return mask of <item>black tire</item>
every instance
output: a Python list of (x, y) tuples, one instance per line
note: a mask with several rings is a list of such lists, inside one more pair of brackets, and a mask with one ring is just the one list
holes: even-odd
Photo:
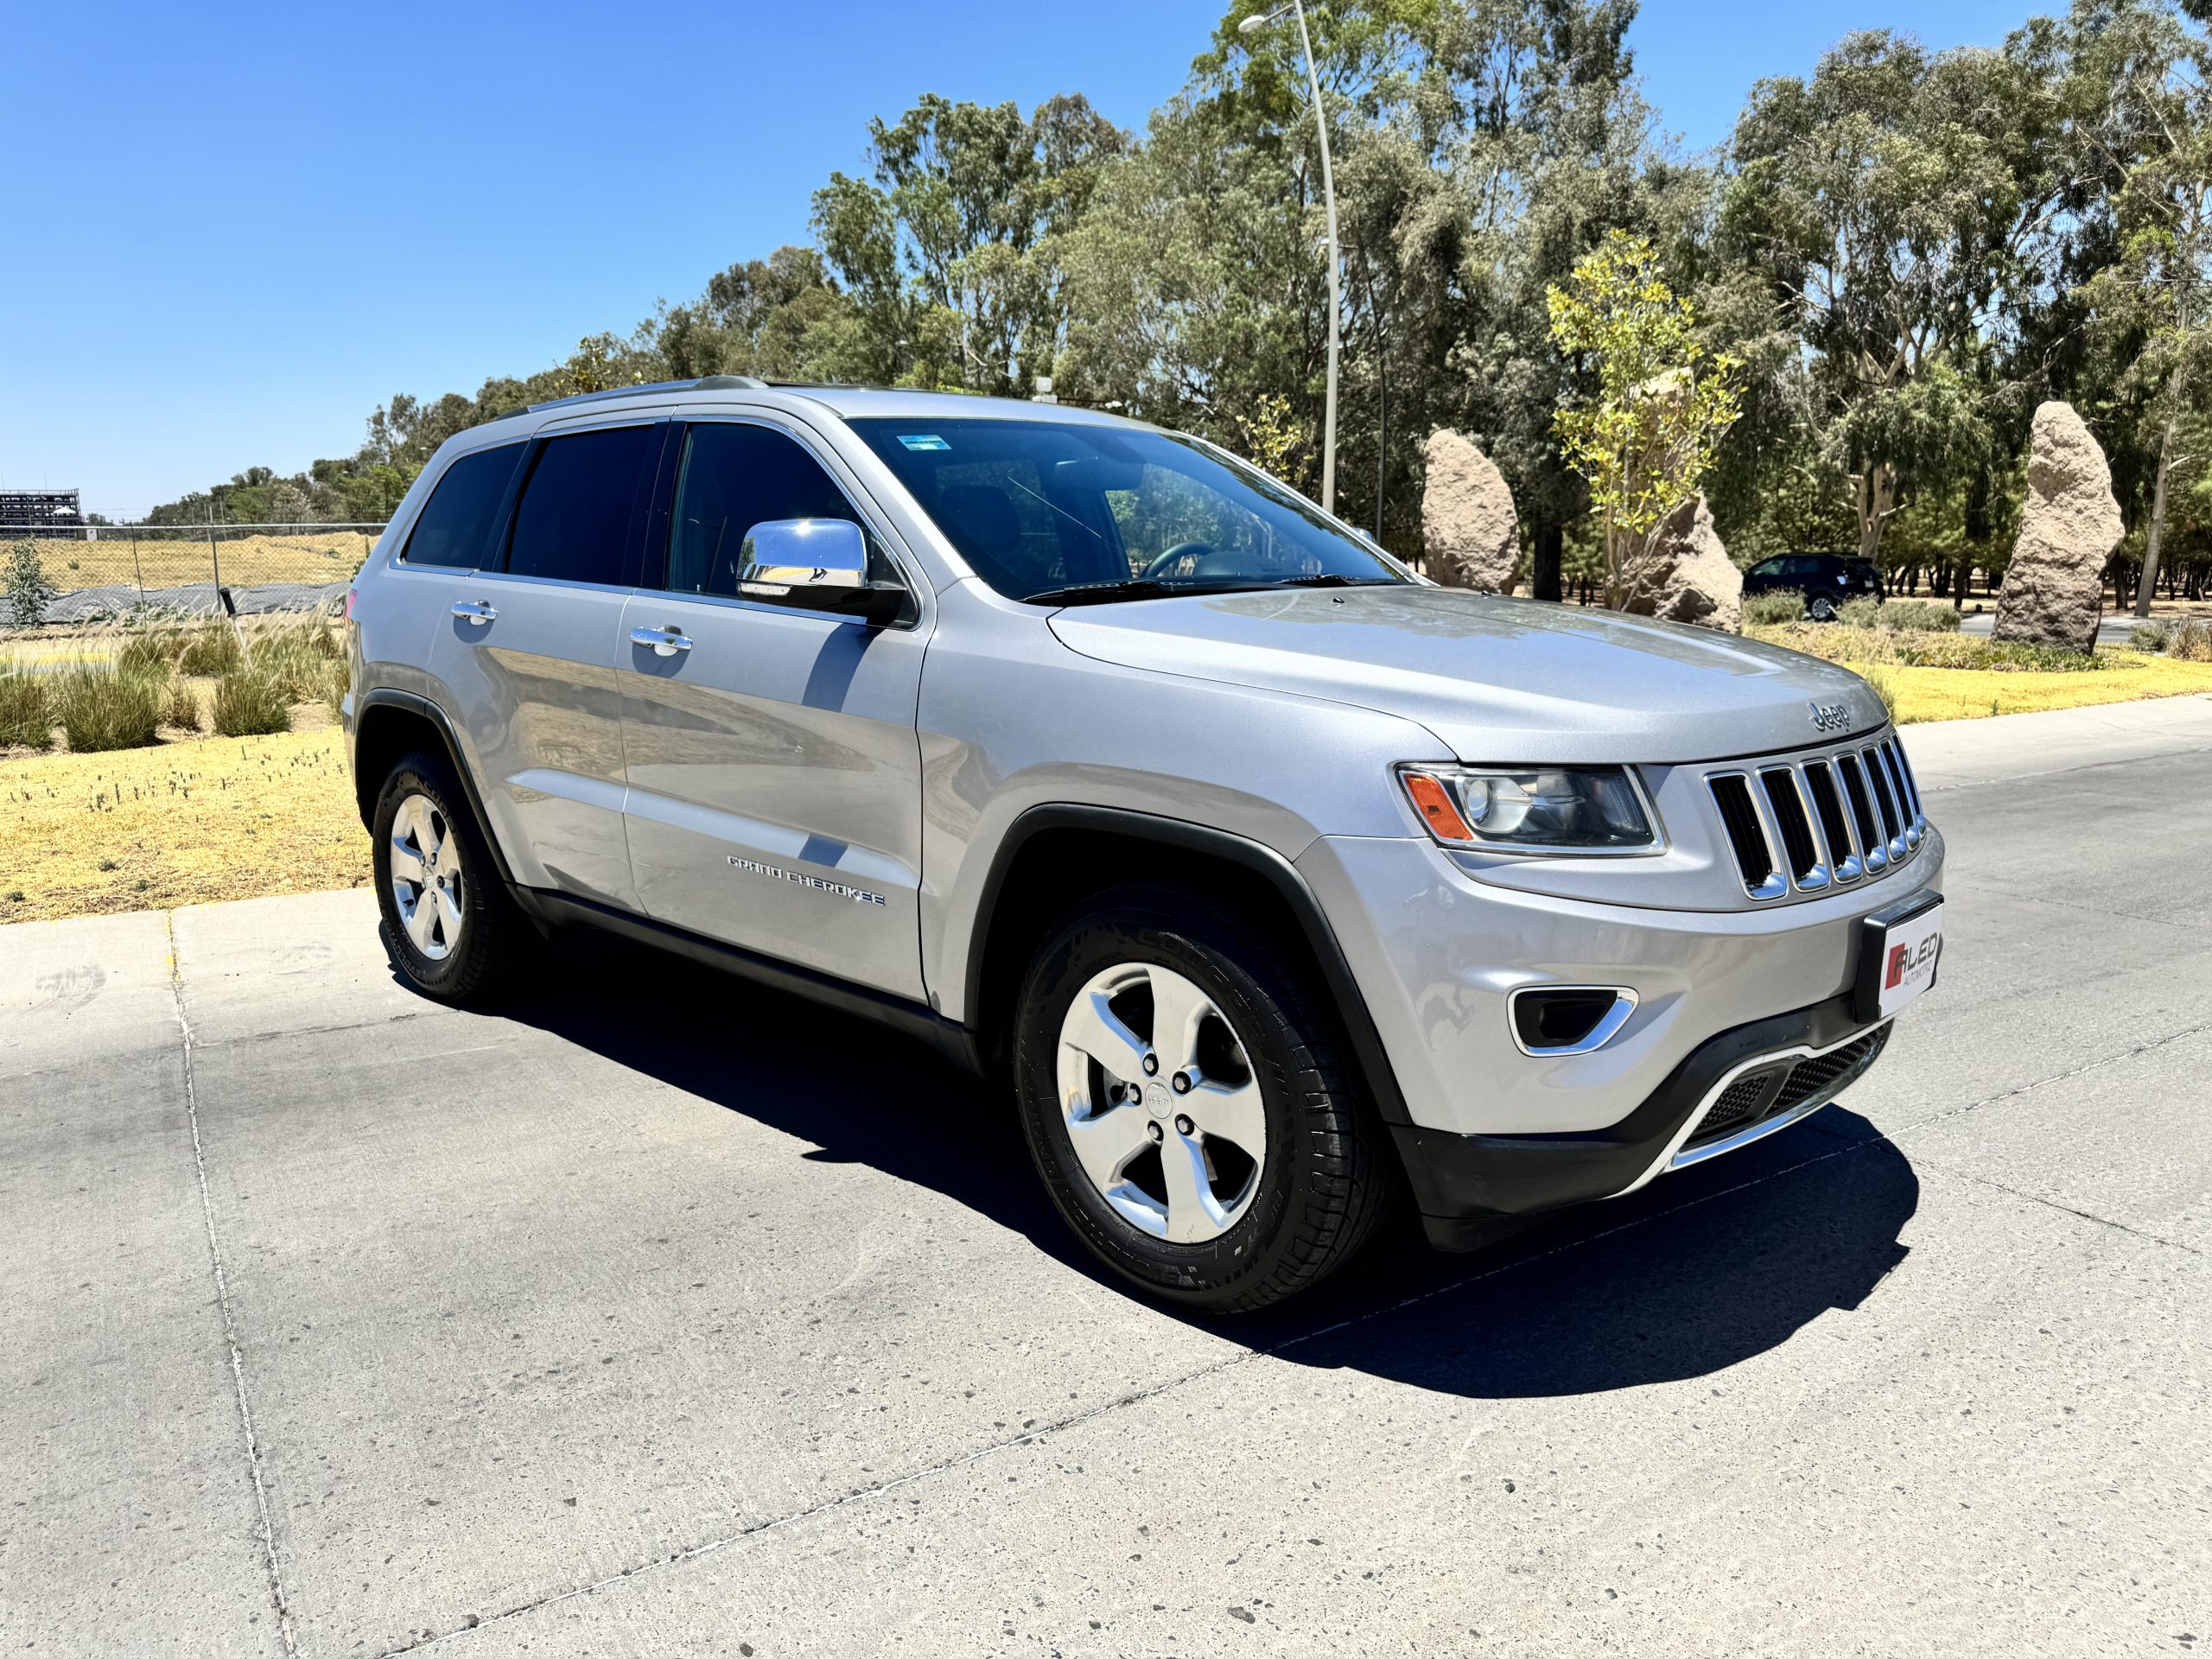
[(1824, 622), (1833, 620), (1836, 614), (1836, 607), (1832, 599), (1826, 595), (1821, 595), (1810, 600), (1808, 606), (1809, 613), (1814, 620)]
[[(1304, 953), (1238, 912), (1179, 887), (1143, 884), (1108, 892), (1071, 914), (1037, 952), (1020, 992), (1014, 1057), (1020, 1115), (1034, 1160), (1058, 1208), (1083, 1243), (1109, 1269), (1153, 1295), (1192, 1310), (1220, 1315), (1255, 1311), (1309, 1287), (1356, 1254), (1386, 1210), (1393, 1185), (1381, 1128), (1341, 1058), (1341, 1040)], [(1092, 976), (1128, 962), (1157, 964), (1192, 981), (1209, 997), (1241, 1040), (1264, 1104), (1268, 1145), (1249, 1206), (1230, 1229), (1204, 1243), (1173, 1243), (1141, 1230), (1111, 1207), (1077, 1160), (1060, 1103), (1057, 1067), (1063, 1016)]]
[[(517, 935), (524, 922), (516, 911), (448, 760), (440, 753), (417, 750), (394, 764), (379, 786), (373, 821), (372, 868), (382, 919), (380, 931), (395, 968), (409, 985), (426, 997), (456, 1004), (484, 1001), (506, 982), (517, 955)], [(419, 794), (431, 804), (458, 851), (461, 920), (458, 937), (447, 954), (435, 958), (416, 946), (403, 919), (391, 875), (394, 821), (404, 802)]]

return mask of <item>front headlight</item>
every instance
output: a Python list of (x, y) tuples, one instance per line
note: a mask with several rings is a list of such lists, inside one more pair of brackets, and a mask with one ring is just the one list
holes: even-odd
[(1447, 847), (1517, 853), (1617, 854), (1656, 850), (1661, 844), (1657, 825), (1633, 776), (1623, 767), (1479, 767), (1408, 766), (1399, 771), (1408, 797), (1435, 839)]

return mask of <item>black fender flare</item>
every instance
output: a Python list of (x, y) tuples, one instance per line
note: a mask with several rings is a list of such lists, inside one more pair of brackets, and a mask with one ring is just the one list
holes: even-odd
[[(493, 859), (501, 880), (511, 888), (515, 885), (513, 875), (493, 829), (472, 772), (465, 759), (451, 720), (442, 708), (425, 696), (385, 686), (368, 690), (359, 698), (354, 715), (355, 752), (357, 755), (359, 734), (368, 710), (380, 707), (398, 709), (426, 721), (437, 734), (461, 786), (478, 830)], [(372, 798), (359, 795), (363, 808), (365, 825), (372, 817)]]
[(992, 855), (970, 932), (965, 973), (965, 1016), (974, 1029), (983, 1008), (987, 944), (1005, 880), (1024, 844), (1043, 832), (1071, 829), (1116, 836), (1235, 863), (1262, 877), (1286, 904), (1312, 952), (1377, 1110), (1389, 1125), (1408, 1125), (1410, 1116), (1363, 993), (1322, 906), (1304, 877), (1278, 850), (1250, 838), (1211, 826), (1134, 810), (1081, 804), (1048, 804), (1028, 808), (1014, 821)]

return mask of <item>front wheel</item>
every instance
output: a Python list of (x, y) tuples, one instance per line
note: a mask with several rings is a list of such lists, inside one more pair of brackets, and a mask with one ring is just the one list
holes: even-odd
[(1209, 1313), (1250, 1312), (1310, 1286), (1349, 1258), (1366, 1238), (1384, 1205), (1387, 1173), (1370, 1116), (1344, 1074), (1324, 1002), (1281, 945), (1242, 917), (1178, 889), (1142, 886), (1104, 895), (1071, 917), (1036, 956), (1022, 991), (1015, 1058), (1023, 1126), (1033, 1156), (1060, 1212), (1092, 1253), (1116, 1273), (1163, 1299)]

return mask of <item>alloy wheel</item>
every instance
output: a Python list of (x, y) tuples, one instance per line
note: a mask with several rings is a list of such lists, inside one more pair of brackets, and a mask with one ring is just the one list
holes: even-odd
[(1063, 1018), (1056, 1065), (1061, 1113), (1077, 1160), (1102, 1198), (1122, 1218), (1147, 1234), (1174, 1243), (1203, 1244), (1227, 1232), (1250, 1209), (1267, 1154), (1266, 1113), (1257, 1078), (1235, 1029), (1208, 995), (1191, 979), (1156, 964), (1132, 963), (1114, 966), (1093, 976), (1071, 1001)]
[(460, 945), (465, 916), (461, 845), (444, 810), (427, 795), (415, 791), (402, 800), (391, 821), (389, 847), (389, 885), (398, 918), (414, 948), (429, 961), (442, 961)]

